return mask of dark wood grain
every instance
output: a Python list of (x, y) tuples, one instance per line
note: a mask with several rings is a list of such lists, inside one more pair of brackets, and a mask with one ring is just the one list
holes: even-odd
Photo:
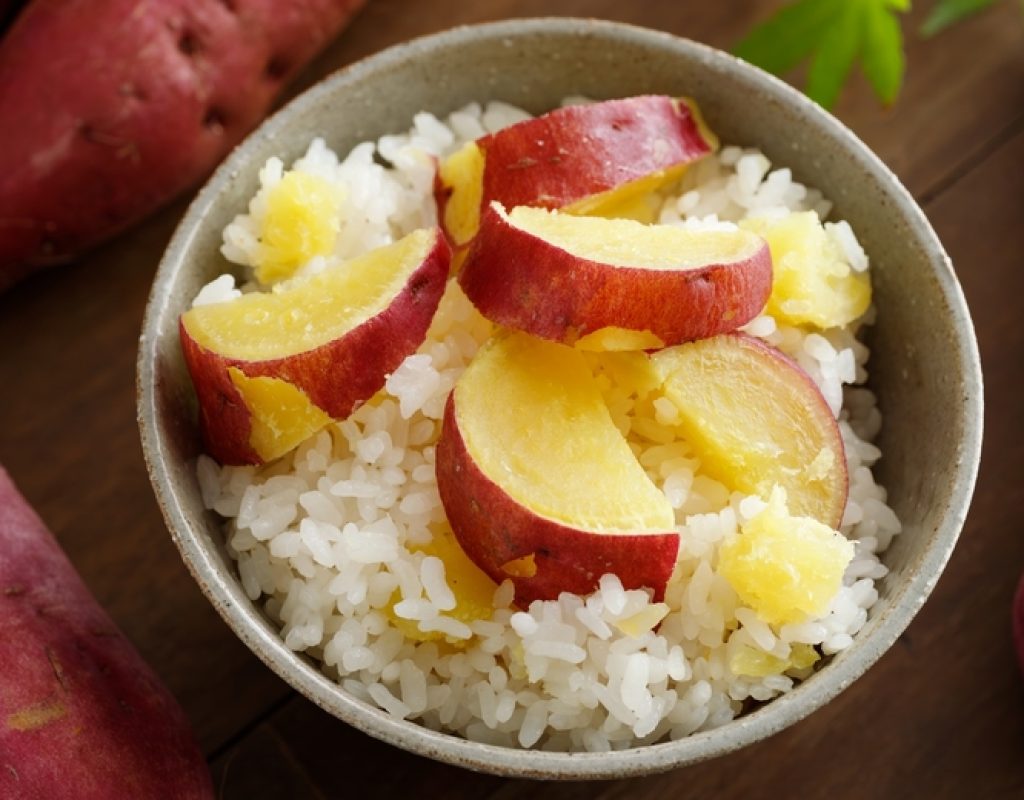
[[(977, 325), (987, 387), (986, 436), (982, 470), (970, 518), (954, 557), (934, 594), (903, 638), (868, 674), (824, 710), (768, 741), (706, 764), (646, 779), (600, 784), (536, 784), (477, 775), (409, 755), (360, 734), (296, 697), (233, 637), (195, 587), (167, 536), (144, 472), (134, 418), (134, 358), (144, 304), (155, 265), (185, 205), (184, 200), (79, 263), (41, 274), (0, 298), (0, 459), (59, 538), (86, 581), (183, 703), (208, 753), (224, 798), (389, 797), (408, 790), (425, 797), (559, 798), (684, 796), (690, 798), (822, 797), (1024, 798), (1024, 688), (1012, 656), (1008, 616), (1013, 586), (1024, 565), (1024, 539), (1016, 515), (1022, 503), (1024, 347), (1018, 300), (1024, 291), (1024, 25), (1015, 3), (1006, 2), (928, 42), (908, 35), (909, 79), (896, 107), (881, 110), (860, 78), (843, 96), (837, 114), (887, 161), (925, 205), (957, 267)], [(620, 3), (609, 0), (373, 0), (349, 30), (303, 77), (304, 84), (390, 44), (458, 24), (515, 16), (568, 15), (604, 17), (662, 29), (726, 48), (780, 3), (773, 1)], [(928, 8), (920, 2), (907, 34)]]

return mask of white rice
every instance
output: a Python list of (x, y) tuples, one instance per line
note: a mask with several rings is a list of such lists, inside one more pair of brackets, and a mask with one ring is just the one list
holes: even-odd
[[(718, 544), (766, 505), (763, 499), (733, 494), (701, 472), (699, 458), (681, 441), (653, 441), (634, 427), (636, 410), (624, 392), (608, 389), (608, 404), (648, 473), (670, 500), (682, 538), (678, 580), (655, 605), (646, 591), (625, 591), (616, 576), (605, 575), (594, 593), (513, 608), (510, 582), (497, 589), (493, 616), (467, 624), (449, 614), (456, 602), (441, 560), (418, 551), (444, 517), (432, 467), (444, 403), (457, 378), (491, 329), (456, 288), (449, 287), (425, 343), (396, 370), (378, 396), (345, 421), (331, 424), (283, 459), (263, 467), (220, 467), (207, 457), (199, 458), (198, 473), (205, 505), (224, 517), (227, 542), (245, 592), (279, 622), (286, 646), (311, 654), (349, 692), (395, 716), (478, 740), (513, 747), (598, 751), (631, 747), (714, 728), (736, 717), (750, 701), (766, 701), (788, 690), (812, 669), (758, 678), (731, 674), (729, 657), (744, 647), (786, 659), (795, 643), (814, 645), (827, 655), (849, 647), (879, 596), (874, 583), (888, 571), (878, 558), (901, 528), (870, 468), (881, 453), (871, 442), (882, 424), (874, 396), (865, 386), (868, 351), (856, 338), (856, 325), (812, 334), (761, 315), (744, 328), (788, 353), (812, 376), (837, 417), (846, 451), (851, 486), (841, 531), (857, 544), (843, 584), (822, 618), (772, 629), (742, 604), (716, 568)], [(316, 173), (345, 188), (342, 227), (334, 253), (304, 265), (309, 274), (435, 222), (432, 157), (443, 157), (466, 141), (529, 116), (510, 105), (470, 105), (442, 119), (419, 113), (410, 132), (362, 144), (341, 160), (318, 138), (291, 168)], [(661, 223), (722, 228), (750, 215), (782, 216), (790, 211), (814, 209), (824, 218), (831, 204), (755, 150), (729, 146), (689, 170), (684, 185), (662, 205)], [(261, 190), (224, 233), (224, 257), (245, 266), (254, 263), (267, 189), (280, 180), (285, 165), (271, 158), (261, 172)], [(828, 222), (827, 232), (856, 271), (868, 269), (868, 259), (847, 222)], [(196, 304), (237, 296), (234, 280), (222, 277), (202, 290)], [(407, 637), (386, 609), (394, 601), (393, 613), (423, 633), (440, 632), (447, 641)], [(674, 406), (656, 402), (654, 421), (671, 424)], [(638, 620), (650, 621), (636, 637), (619, 627)]]

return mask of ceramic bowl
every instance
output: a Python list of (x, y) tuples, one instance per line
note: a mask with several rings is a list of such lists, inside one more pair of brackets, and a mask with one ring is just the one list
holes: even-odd
[[(188, 210), (159, 266), (145, 318), (138, 363), (138, 415), (146, 462), (168, 528), (198, 584), (238, 637), (286, 682), (336, 717), (382, 740), (430, 758), (502, 775), (553, 778), (606, 778), (654, 772), (710, 758), (767, 737), (823, 706), (865, 672), (898, 638), (933, 588), (954, 546), (967, 511), (979, 460), (982, 418), (982, 389), (978, 354), (969, 313), (947, 255), (918, 205), (885, 165), (846, 128), (789, 86), (720, 51), (662, 33), (601, 21), (535, 18), (459, 28), (396, 46), (330, 76), (281, 110), (246, 140), (216, 172)], [(695, 96), (712, 128), (725, 142), (758, 146), (776, 163), (792, 167), (796, 180), (820, 188), (835, 204), (835, 215), (850, 222), (872, 259), (878, 323), (871, 329), (871, 386), (878, 395), (885, 422), (879, 443), (885, 455), (876, 471), (905, 527), (883, 559), (892, 572), (879, 583), (880, 599), (854, 644), (791, 692), (724, 726), (677, 741), (602, 754), (523, 751), (474, 743), (399, 720), (346, 694), (309, 659), (286, 649), (273, 624), (243, 592), (214, 515), (204, 510), (194, 468), (199, 446), (193, 393), (178, 343), (177, 319), (201, 286), (226, 267), (217, 254), (223, 228), (256, 191), (258, 168), (273, 154), (289, 162), (304, 151), (312, 135), (321, 135), (341, 154), (363, 140), (406, 130), (414, 113), (425, 108), (441, 116), (473, 100), (501, 99), (540, 114), (571, 93), (606, 99), (645, 93)]]

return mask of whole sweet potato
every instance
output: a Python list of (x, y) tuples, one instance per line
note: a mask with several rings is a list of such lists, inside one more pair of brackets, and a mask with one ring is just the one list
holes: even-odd
[(143, 217), (204, 176), (265, 114), (282, 85), (338, 32), (365, 0), (32, 0), (0, 43), (0, 290), (39, 266), (63, 261)]
[(6, 472), (0, 467), (0, 797), (10, 800), (74, 798), (78, 800), (112, 800), (116, 798), (163, 798), (179, 800), (214, 797), (209, 773), (180, 706), (92, 597), (51, 534), (16, 489)]

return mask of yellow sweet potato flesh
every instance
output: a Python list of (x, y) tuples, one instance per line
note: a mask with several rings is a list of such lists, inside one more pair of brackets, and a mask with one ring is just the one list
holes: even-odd
[(511, 334), (491, 341), (466, 370), (455, 391), (457, 418), (468, 451), (481, 470), (517, 502), (539, 515), (577, 528), (599, 531), (671, 531), (675, 515), (663, 494), (650, 481), (615, 426), (583, 355), (571, 348), (520, 334)]
[(543, 209), (520, 206), (508, 212), (508, 219), (514, 225), (578, 257), (607, 265), (663, 270), (676, 270), (713, 264), (737, 262), (752, 255), (764, 245), (757, 235), (741, 231), (695, 231), (667, 225), (648, 225), (629, 219), (605, 219), (594, 217), (582, 217)]
[(765, 237), (771, 251), (774, 271), (772, 291), (765, 310), (780, 321), (795, 325), (812, 326), (821, 329), (846, 325), (854, 321), (866, 311), (871, 302), (871, 285), (867, 273), (858, 273), (852, 269), (837, 246), (829, 237), (815, 211), (792, 213), (779, 220), (760, 218), (747, 219), (740, 223), (741, 227)]
[(326, 256), (332, 252), (340, 227), (340, 211), (342, 196), (340, 190), (325, 179), (313, 174), (293, 171), (287, 173), (268, 192), (255, 273), (260, 283), (269, 284), (291, 277), (297, 269), (316, 256)]
[(331, 419), (327, 413), (313, 404), (302, 390), (286, 381), (271, 377), (248, 377), (239, 369), (233, 367), (228, 369), (230, 377), (251, 414), (250, 444), (264, 462), (278, 458), (300, 444), (329, 423)]
[(231, 301), (192, 308), (181, 319), (189, 335), (202, 347), (226, 357), (249, 361), (261, 361), (307, 351), (338, 338), (382, 311), (406, 283), (410, 275), (423, 261), (434, 241), (434, 232), (423, 228), (389, 246), (379, 248), (337, 267), (312, 276), (278, 284), (272, 292), (248, 294)]
[(728, 580), (743, 602), (749, 606), (766, 622), (779, 625), (799, 622), (823, 615), (842, 584), (843, 573), (854, 555), (854, 545), (840, 533), (811, 518), (792, 516), (787, 508), (785, 491), (777, 487), (772, 493), (768, 506), (742, 526), (740, 534), (722, 544), (719, 555), (719, 572)]

